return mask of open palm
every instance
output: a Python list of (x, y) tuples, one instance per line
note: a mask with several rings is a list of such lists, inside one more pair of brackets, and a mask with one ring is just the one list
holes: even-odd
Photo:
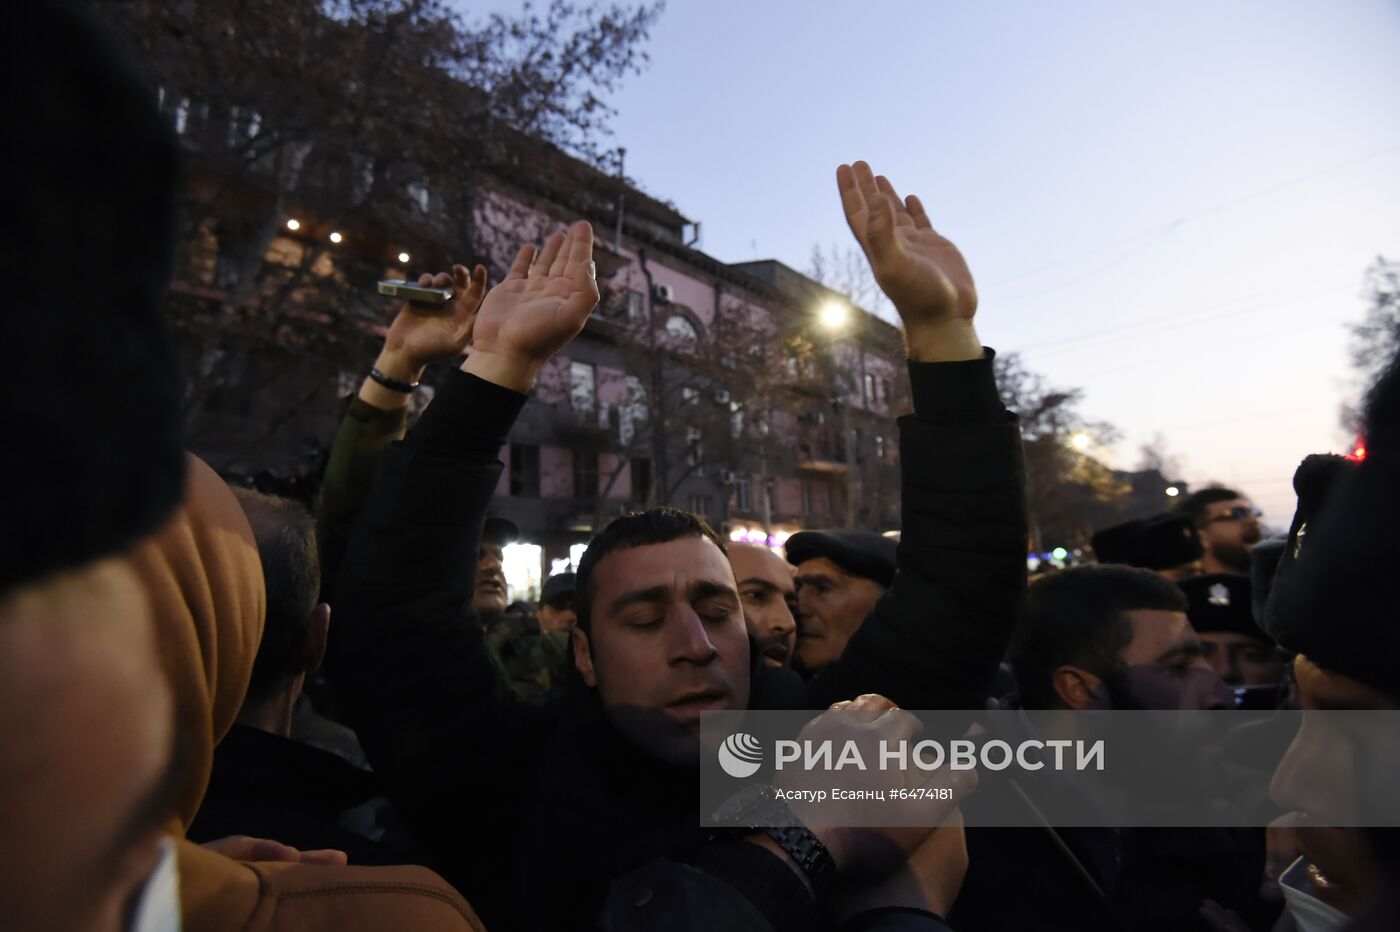
[(906, 326), (972, 319), (977, 309), (977, 296), (972, 276), (961, 254), (952, 243), (934, 231), (921, 202), (913, 195), (903, 202), (885, 176), (875, 176), (867, 163), (860, 161), (837, 168), (837, 179), (847, 222), (866, 255), (878, 284), (895, 306)]
[(520, 248), (506, 278), (488, 293), (478, 313), (473, 336), (473, 355), (484, 354), (523, 362), (536, 366), (541, 365), (579, 334), (599, 299), (592, 257), (592, 230), (588, 222), (578, 221), (567, 232), (550, 235), (536, 260), (536, 248), (528, 243)]

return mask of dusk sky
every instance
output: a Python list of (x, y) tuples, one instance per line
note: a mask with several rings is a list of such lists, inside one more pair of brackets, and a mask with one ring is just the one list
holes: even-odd
[(627, 147), (626, 170), (644, 189), (702, 223), (701, 248), (725, 262), (771, 257), (805, 269), (813, 245), (850, 244), (832, 177), (837, 163), (865, 157), (904, 193), (920, 193), (937, 228), (961, 247), (980, 285), (980, 335), (1001, 352), (1018, 351), (1055, 385), (1084, 389), (1083, 414), (1115, 424), (1123, 436), (1104, 456), (1119, 466), (1136, 465), (1138, 446), (1160, 432), (1192, 484), (1223, 480), (1254, 496), (1273, 526), (1286, 526), (1293, 510), (1291, 472), (1305, 453), (1347, 448), (1338, 406), (1357, 391), (1347, 359), (1347, 323), (1363, 315), (1363, 270), (1379, 254), (1400, 258), (1400, 3), (1369, 0), (1338, 2), (995, 2), (758, 3), (729, 0), (672, 0), (651, 39), (651, 67), (614, 96), (616, 143)]

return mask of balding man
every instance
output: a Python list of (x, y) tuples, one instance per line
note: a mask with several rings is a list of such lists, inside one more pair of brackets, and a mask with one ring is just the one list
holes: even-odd
[(729, 547), (729, 558), (737, 583), (747, 628), (766, 666), (783, 667), (788, 665), (793, 654), (796, 632), (795, 612), (796, 594), (792, 568), (772, 550), (762, 544), (732, 543)]

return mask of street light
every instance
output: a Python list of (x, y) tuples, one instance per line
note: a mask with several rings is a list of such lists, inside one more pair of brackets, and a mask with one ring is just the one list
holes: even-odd
[(1180, 493), (1180, 489), (1174, 485), (1166, 488), (1165, 493), (1168, 497), (1177, 497)]
[(849, 310), (845, 303), (834, 299), (823, 304), (818, 310), (818, 320), (823, 328), (833, 331), (841, 329), (845, 324), (849, 315)]
[(411, 257), (408, 252), (400, 252), (397, 257), (399, 262), (405, 264), (409, 262)]
[(295, 231), (299, 230), (301, 225), (298, 219), (291, 218), (286, 221), (286, 228), (291, 231)]
[(336, 231), (329, 234), (329, 240), (334, 244), (338, 244), (342, 242), (343, 238), (342, 234)]

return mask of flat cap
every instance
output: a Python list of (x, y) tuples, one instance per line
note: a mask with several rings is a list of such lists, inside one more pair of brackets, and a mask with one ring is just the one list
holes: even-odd
[(849, 530), (805, 531), (792, 535), (786, 542), (785, 551), (788, 562), (795, 566), (809, 559), (825, 557), (848, 574), (870, 579), (887, 588), (892, 584), (895, 573), (897, 542), (874, 532)]
[(565, 597), (572, 597), (576, 588), (576, 574), (572, 572), (562, 572), (549, 577), (544, 583), (542, 587), (539, 600), (540, 604), (548, 604)]
[(1155, 570), (1168, 569), (1192, 562), (1200, 558), (1204, 551), (1197, 531), (1190, 519), (1180, 515), (1166, 513), (1143, 519), (1137, 519), (1097, 531), (1090, 540), (1098, 562), (1122, 564)]
[(498, 543), (503, 545), (513, 543), (520, 539), (521, 533), (518, 525), (508, 519), (492, 516), (486, 518), (483, 526), (482, 541)]
[(1253, 616), (1250, 577), (1240, 574), (1218, 573), (1199, 576), (1180, 581), (1178, 585), (1186, 594), (1189, 602), (1188, 617), (1192, 626), (1198, 633), (1225, 632), (1241, 634), (1254, 638), (1267, 638), (1255, 622)]

